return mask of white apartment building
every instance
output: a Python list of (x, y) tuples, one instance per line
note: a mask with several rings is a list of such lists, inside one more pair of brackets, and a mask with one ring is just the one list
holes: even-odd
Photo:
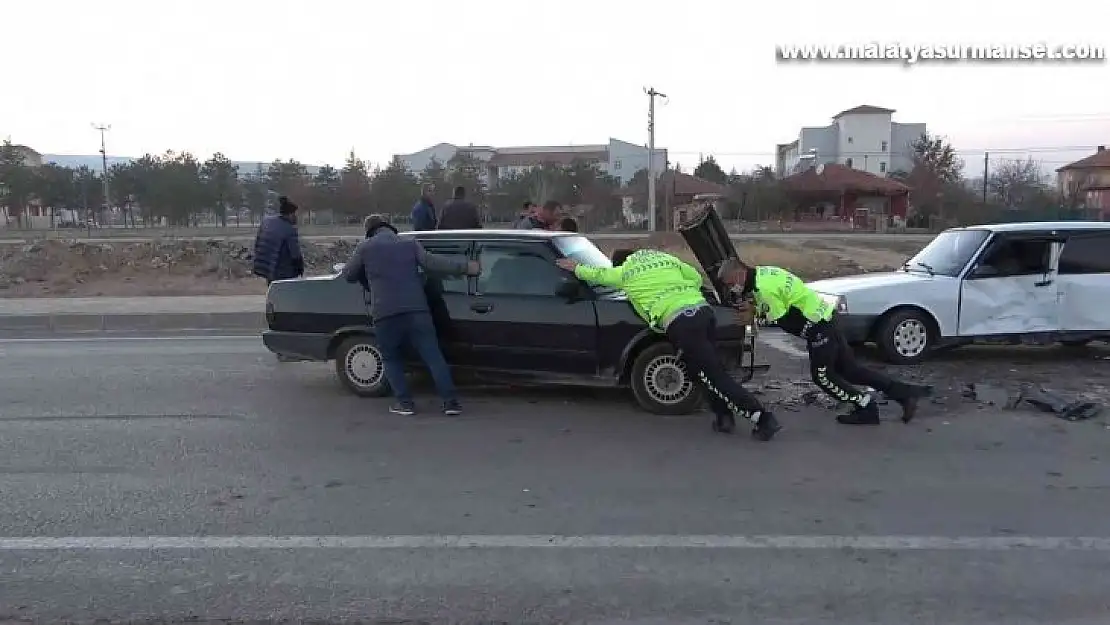
[[(623, 186), (640, 170), (649, 168), (649, 151), (646, 147), (610, 138), (607, 144), (578, 145), (574, 146), (521, 146), (517, 147), (459, 146), (447, 143), (441, 143), (411, 154), (397, 155), (410, 171), (418, 175), (434, 160), (446, 164), (459, 153), (469, 154), (486, 165), (483, 175), (487, 184), (496, 187), (496, 180), (545, 164), (566, 166), (577, 160), (595, 164), (599, 170), (620, 180)], [(666, 171), (667, 149), (656, 148), (653, 166), (657, 176)]]
[(781, 178), (820, 164), (835, 163), (881, 176), (897, 171), (909, 172), (912, 167), (912, 143), (926, 132), (926, 123), (899, 123), (892, 120), (895, 110), (866, 105), (862, 105), (839, 113), (832, 118), (833, 124), (823, 127), (803, 127), (794, 141), (776, 146), (776, 172)]

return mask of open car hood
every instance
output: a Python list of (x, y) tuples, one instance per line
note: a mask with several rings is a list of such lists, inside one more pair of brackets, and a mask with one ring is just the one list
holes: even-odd
[(738, 258), (738, 253), (724, 225), (714, 207), (710, 205), (707, 209), (702, 209), (692, 214), (682, 223), (678, 224), (676, 228), (682, 236), (709, 279), (721, 303), (728, 302), (727, 289), (718, 279), (717, 272), (722, 262), (728, 258)]

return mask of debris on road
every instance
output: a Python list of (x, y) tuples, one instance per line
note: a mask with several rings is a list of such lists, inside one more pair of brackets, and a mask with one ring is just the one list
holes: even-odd
[(1070, 400), (1058, 393), (1033, 384), (1024, 384), (1015, 392), (1000, 386), (984, 383), (973, 383), (968, 385), (963, 395), (969, 399), (988, 405), (1010, 410), (1015, 409), (1025, 404), (1055, 415), (1069, 421), (1080, 421), (1090, 419), (1100, 414), (1103, 407), (1096, 402), (1081, 400)]
[(967, 385), (964, 395), (967, 398), (981, 403), (985, 405), (990, 405), (1006, 409), (1012, 409), (1016, 407), (1020, 397), (1020, 393), (1013, 393), (1002, 387), (986, 383), (972, 383)]
[(1045, 412), (1052, 413), (1061, 418), (1070, 421), (1080, 421), (1092, 418), (1101, 413), (1102, 408), (1098, 403), (1087, 401), (1069, 401), (1065, 398), (1046, 389), (1029, 385), (1024, 385), (1021, 391), (1020, 400)]

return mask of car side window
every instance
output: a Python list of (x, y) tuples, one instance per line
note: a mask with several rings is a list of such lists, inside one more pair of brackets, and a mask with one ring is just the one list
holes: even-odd
[(1076, 235), (1066, 241), (1059, 260), (1059, 274), (1065, 275), (1110, 273), (1110, 233), (1094, 235)]
[(1049, 271), (1052, 242), (1047, 240), (1006, 239), (988, 250), (975, 271), (975, 277), (1012, 277), (1030, 275), (1043, 275)]
[(482, 271), (478, 279), (478, 293), (485, 295), (530, 295), (553, 296), (559, 281), (560, 271), (553, 263), (553, 257), (543, 244), (486, 244), (479, 249), (479, 261)]
[[(427, 252), (441, 256), (447, 256), (461, 260), (469, 259), (470, 243), (457, 241), (420, 241)], [(431, 278), (437, 281), (441, 288), (441, 293), (459, 293), (464, 294), (468, 293), (467, 276), (456, 276), (436, 274)]]

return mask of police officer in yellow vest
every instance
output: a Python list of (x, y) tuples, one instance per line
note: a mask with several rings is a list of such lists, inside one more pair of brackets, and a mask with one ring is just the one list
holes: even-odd
[(914, 416), (918, 399), (931, 393), (932, 387), (909, 384), (893, 379), (882, 373), (868, 369), (857, 362), (847, 341), (836, 325), (834, 306), (827, 302), (800, 279), (784, 269), (768, 266), (750, 266), (737, 259), (727, 259), (720, 268), (717, 276), (731, 288), (738, 300), (754, 299), (756, 315), (776, 324), (784, 331), (807, 340), (812, 379), (819, 388), (836, 400), (852, 404), (854, 408), (851, 413), (837, 416), (838, 422), (851, 425), (878, 425), (880, 421), (877, 407), (870, 393), (856, 388), (853, 384), (870, 387), (881, 392), (901, 405), (903, 422), (909, 422)]

